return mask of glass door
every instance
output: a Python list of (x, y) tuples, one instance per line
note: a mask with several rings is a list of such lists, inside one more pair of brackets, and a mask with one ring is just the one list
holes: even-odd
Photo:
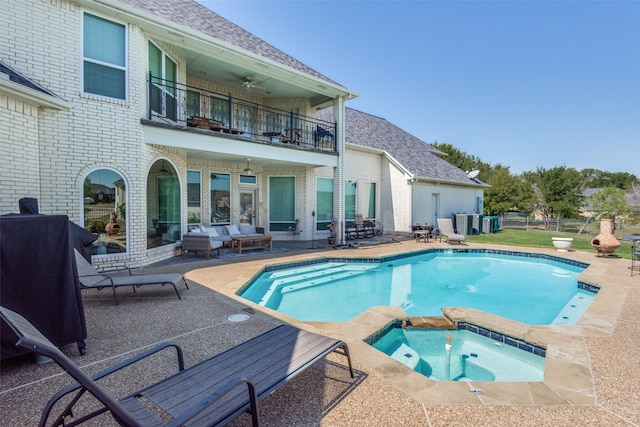
[(255, 208), (255, 191), (240, 191), (240, 213), (239, 224), (240, 226), (253, 225), (257, 223)]

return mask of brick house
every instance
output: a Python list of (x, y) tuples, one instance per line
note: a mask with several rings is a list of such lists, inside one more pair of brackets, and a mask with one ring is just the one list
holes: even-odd
[[(364, 210), (386, 232), (405, 232), (417, 215), (412, 210), (416, 173), (392, 158), (392, 151), (358, 137), (347, 147), (346, 102), (358, 95), (197, 3), (187, 0), (8, 0), (3, 3), (0, 72), (0, 152), (4, 161), (0, 173), (0, 214), (16, 212), (19, 198), (36, 197), (43, 214), (63, 214), (88, 229), (91, 222), (115, 212), (121, 229), (117, 236), (109, 236), (114, 252), (94, 257), (94, 262), (107, 266), (125, 262), (138, 267), (173, 256), (175, 246), (190, 224), (229, 224), (262, 226), (277, 240), (322, 238), (333, 218), (341, 228), (350, 212)], [(108, 203), (91, 203), (96, 184), (113, 191)], [(365, 157), (374, 167), (362, 168)], [(463, 185), (481, 189), (470, 181)], [(394, 167), (382, 167), (381, 159)]]

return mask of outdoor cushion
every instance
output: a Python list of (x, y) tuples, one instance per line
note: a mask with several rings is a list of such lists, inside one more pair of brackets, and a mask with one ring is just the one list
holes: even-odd
[(243, 234), (258, 234), (256, 230), (256, 229), (255, 225), (246, 225), (244, 226), (240, 226), (239, 229), (240, 233)]
[(201, 226), (200, 228), (202, 232), (207, 234), (211, 237), (218, 237), (219, 235), (217, 231), (214, 227), (209, 227)]
[(214, 226), (214, 227), (219, 235), (220, 236), (227, 236), (229, 235), (226, 226)]
[(231, 225), (229, 225), (225, 226), (227, 230), (229, 235), (232, 236), (241, 234), (237, 226), (238, 225), (233, 224)]

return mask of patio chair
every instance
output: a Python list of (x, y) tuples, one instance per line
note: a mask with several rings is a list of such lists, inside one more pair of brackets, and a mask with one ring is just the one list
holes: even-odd
[(357, 232), (362, 234), (362, 237), (375, 237), (375, 231), (374, 226), (372, 222), (363, 220), (363, 214), (355, 214), (355, 219), (354, 223)]
[[(179, 299), (182, 299), (177, 288), (181, 281), (189, 290), (185, 277), (180, 274), (175, 273), (155, 274), (133, 275), (128, 267), (124, 266), (122, 270), (106, 271), (99, 271), (93, 266), (75, 249), (75, 256), (77, 268), (81, 289), (96, 289), (111, 288), (116, 304), (118, 304), (116, 292), (116, 288), (131, 286), (134, 292), (136, 287), (148, 285), (172, 285)], [(128, 274), (112, 274), (118, 271), (126, 271)]]
[(314, 140), (314, 144), (315, 148), (322, 148), (320, 149), (329, 148), (333, 148), (333, 133), (329, 131), (318, 125), (316, 127), (316, 131), (313, 132)]
[(455, 241), (459, 243), (462, 243), (466, 241), (466, 236), (462, 234), (457, 234), (454, 230), (452, 220), (448, 218), (438, 218), (437, 220), (439, 231), (440, 236), (445, 236), (447, 240), (447, 243), (451, 244), (452, 241)]
[(301, 133), (301, 129), (297, 128), (293, 129), (285, 129), (284, 131), (284, 135), (281, 139), (282, 144), (283, 143), (288, 143), (300, 145)]
[[(259, 413), (257, 403), (270, 395), (281, 386), (330, 353), (340, 348), (347, 359), (352, 379), (354, 375), (347, 345), (342, 341), (308, 332), (289, 325), (281, 325), (213, 357), (185, 369), (182, 350), (176, 344), (164, 343), (93, 375), (89, 376), (45, 337), (26, 319), (19, 314), (0, 306), (0, 316), (16, 334), (18, 338), (16, 346), (52, 359), (77, 381), (54, 395), (44, 407), (39, 426), (45, 426), (54, 408), (61, 408), (52, 425), (76, 426), (108, 411), (120, 426), (140, 426), (225, 425), (245, 412), (250, 412), (254, 426), (259, 426)], [(96, 381), (102, 379), (167, 348), (172, 348), (176, 351), (178, 372), (156, 383), (118, 399), (107, 393)], [(87, 391), (99, 401), (100, 407), (84, 411), (74, 406)], [(115, 378), (109, 377), (109, 382), (113, 385)]]

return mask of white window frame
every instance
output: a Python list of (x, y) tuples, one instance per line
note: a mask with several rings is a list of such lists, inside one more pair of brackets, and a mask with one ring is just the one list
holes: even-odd
[[(99, 14), (84, 10), (82, 14), (80, 33), (81, 45), (81, 57), (82, 57), (80, 74), (81, 78), (81, 93), (89, 96), (100, 97), (122, 101), (128, 101), (129, 89), (129, 67), (128, 54), (129, 35), (127, 23), (102, 16)], [(84, 52), (85, 43), (84, 36), (84, 31), (85, 17), (87, 14), (124, 27), (124, 57), (125, 65), (123, 66), (104, 62), (93, 59), (94, 58), (85, 57)], [(85, 84), (84, 71), (86, 62), (88, 62), (124, 71), (124, 99), (111, 97), (106, 95), (85, 91)]]

